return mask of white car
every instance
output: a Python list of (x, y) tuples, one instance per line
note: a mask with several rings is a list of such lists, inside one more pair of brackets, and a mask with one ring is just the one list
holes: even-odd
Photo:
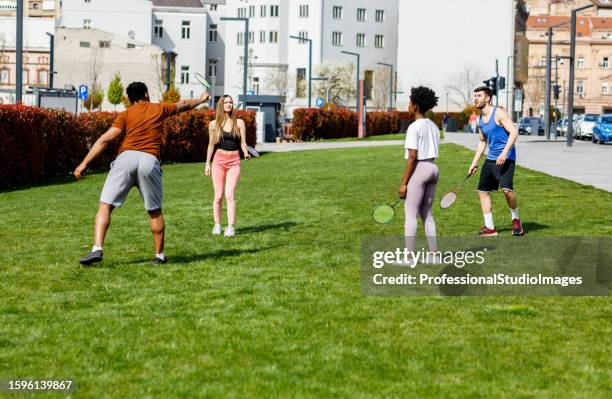
[(576, 124), (576, 138), (580, 140), (592, 139), (593, 134), (593, 129), (600, 115), (598, 114), (585, 114), (579, 118)]

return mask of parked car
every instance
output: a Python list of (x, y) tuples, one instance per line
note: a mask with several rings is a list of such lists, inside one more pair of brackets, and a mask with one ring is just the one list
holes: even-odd
[(606, 142), (612, 142), (612, 114), (606, 114), (599, 117), (593, 129), (592, 142), (597, 143), (603, 144)]
[(532, 134), (533, 121), (536, 120), (538, 123), (539, 128), (538, 129), (538, 135), (544, 135), (544, 122), (542, 118), (534, 117), (524, 117), (519, 119), (517, 126), (518, 128), (519, 134)]
[(580, 140), (584, 140), (592, 138), (593, 134), (593, 129), (600, 115), (598, 114), (585, 114), (579, 118), (575, 130), (575, 134), (576, 138)]
[(568, 119), (565, 117), (558, 121), (557, 127), (556, 128), (558, 137), (559, 136), (565, 136), (567, 132), (568, 126)]

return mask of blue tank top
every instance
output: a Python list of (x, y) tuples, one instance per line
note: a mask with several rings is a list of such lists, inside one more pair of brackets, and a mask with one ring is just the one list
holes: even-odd
[[(487, 157), (488, 160), (495, 160), (500, 156), (508, 141), (509, 134), (508, 133), (503, 126), (496, 125), (495, 116), (497, 107), (494, 107), (489, 122), (485, 124), (482, 119), (482, 115), (479, 119), (479, 125), (487, 141), (489, 149)], [(516, 155), (515, 146), (513, 145), (506, 158), (508, 159), (516, 161)]]

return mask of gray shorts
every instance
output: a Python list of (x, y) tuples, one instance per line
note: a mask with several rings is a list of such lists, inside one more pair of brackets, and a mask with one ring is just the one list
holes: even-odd
[(111, 168), (104, 185), (100, 199), (100, 202), (117, 207), (121, 206), (133, 186), (137, 187), (144, 201), (145, 209), (150, 212), (161, 209), (163, 196), (162, 183), (162, 172), (159, 161), (154, 155), (138, 151), (124, 151), (111, 164)]

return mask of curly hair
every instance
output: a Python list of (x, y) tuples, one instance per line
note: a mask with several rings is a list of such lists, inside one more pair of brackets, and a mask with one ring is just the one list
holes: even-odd
[(411, 89), (410, 101), (417, 106), (420, 112), (424, 114), (425, 113), (433, 108), (438, 105), (438, 98), (433, 90), (427, 87), (419, 86)]

